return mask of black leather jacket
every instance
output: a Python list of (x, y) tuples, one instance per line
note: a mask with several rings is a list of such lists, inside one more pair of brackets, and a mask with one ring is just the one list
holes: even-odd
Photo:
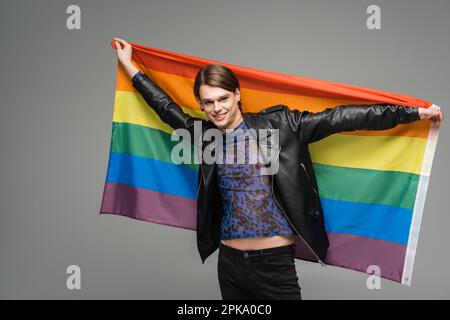
[[(339, 106), (315, 113), (304, 111), (292, 110), (281, 104), (269, 107), (257, 113), (243, 113), (244, 120), (249, 128), (257, 129), (279, 129), (279, 142), (280, 150), (278, 158), (279, 163), (278, 172), (271, 176), (272, 191), (275, 201), (309, 251), (310, 259), (304, 259), (323, 263), (329, 244), (323, 217), (323, 212), (316, 179), (308, 147), (308, 143), (317, 141), (337, 132), (359, 130), (380, 130), (392, 128), (399, 124), (405, 124), (420, 119), (418, 108), (398, 105), (378, 104), (369, 106), (357, 105)], [(197, 204), (197, 244), (202, 263), (218, 248), (220, 241), (220, 225), (223, 213), (223, 209), (216, 179), (216, 165), (202, 162), (199, 166)], [(132, 84), (163, 121), (175, 129), (184, 128), (190, 131), (193, 138), (194, 121), (201, 121), (203, 130), (215, 127), (212, 122), (193, 117), (187, 114), (158, 86), (146, 74), (142, 73), (133, 78)], [(209, 143), (205, 142), (201, 150)]]

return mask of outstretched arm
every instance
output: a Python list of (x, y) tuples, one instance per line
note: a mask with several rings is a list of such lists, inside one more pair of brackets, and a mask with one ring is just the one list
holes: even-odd
[(366, 130), (383, 130), (392, 128), (400, 124), (406, 124), (427, 117), (431, 117), (431, 114), (436, 115), (436, 111), (429, 110), (428, 112), (419, 110), (424, 108), (411, 107), (399, 105), (380, 104), (374, 105), (344, 105), (333, 108), (328, 108), (321, 112), (314, 113), (307, 111), (289, 110), (287, 116), (290, 125), (302, 141), (309, 143), (317, 141), (335, 133), (343, 131)]

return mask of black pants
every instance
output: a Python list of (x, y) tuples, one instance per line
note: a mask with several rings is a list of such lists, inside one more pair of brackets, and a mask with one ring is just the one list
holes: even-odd
[(233, 299), (258, 299), (273, 300), (277, 299), (288, 300), (301, 300), (301, 289), (299, 285), (294, 260), (295, 244), (285, 246), (256, 250), (241, 250), (230, 247), (220, 243), (217, 270), (222, 299), (226, 300)]

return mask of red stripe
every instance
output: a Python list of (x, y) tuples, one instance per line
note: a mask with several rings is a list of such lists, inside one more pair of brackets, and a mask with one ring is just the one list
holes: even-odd
[(285, 94), (319, 97), (331, 99), (364, 100), (367, 104), (382, 103), (387, 103), (405, 105), (420, 107), (429, 107), (432, 103), (428, 101), (404, 95), (373, 89), (316, 79), (278, 73), (235, 65), (218, 61), (205, 59), (142, 45), (136, 43), (130, 42), (133, 48), (133, 60), (149, 68), (159, 71), (191, 79), (194, 80), (198, 70), (208, 64), (219, 64), (227, 66), (234, 72), (239, 79), (241, 87), (256, 90)]

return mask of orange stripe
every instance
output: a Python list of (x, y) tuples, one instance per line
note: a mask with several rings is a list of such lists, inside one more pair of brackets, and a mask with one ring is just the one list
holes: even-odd
[[(328, 107), (333, 107), (338, 105), (355, 104), (369, 104), (365, 101), (345, 100), (341, 100), (275, 93), (258, 91), (241, 87), (241, 93), (243, 109), (246, 112), (257, 112), (266, 107), (277, 104), (284, 104), (288, 106), (292, 109), (301, 110), (307, 110), (313, 112), (319, 112)], [(192, 91), (193, 85), (193, 80), (169, 74), (151, 69), (133, 62), (136, 67), (144, 72), (148, 75), (178, 104), (194, 110), (200, 110), (199, 106)], [(344, 134), (355, 135), (380, 136), (382, 135), (427, 138), (430, 124), (428, 120), (419, 120), (406, 125), (399, 125), (394, 128), (386, 130), (362, 130), (351, 132), (343, 132)], [(130, 80), (122, 68), (119, 66), (116, 86), (116, 90), (137, 92), (131, 84)]]

